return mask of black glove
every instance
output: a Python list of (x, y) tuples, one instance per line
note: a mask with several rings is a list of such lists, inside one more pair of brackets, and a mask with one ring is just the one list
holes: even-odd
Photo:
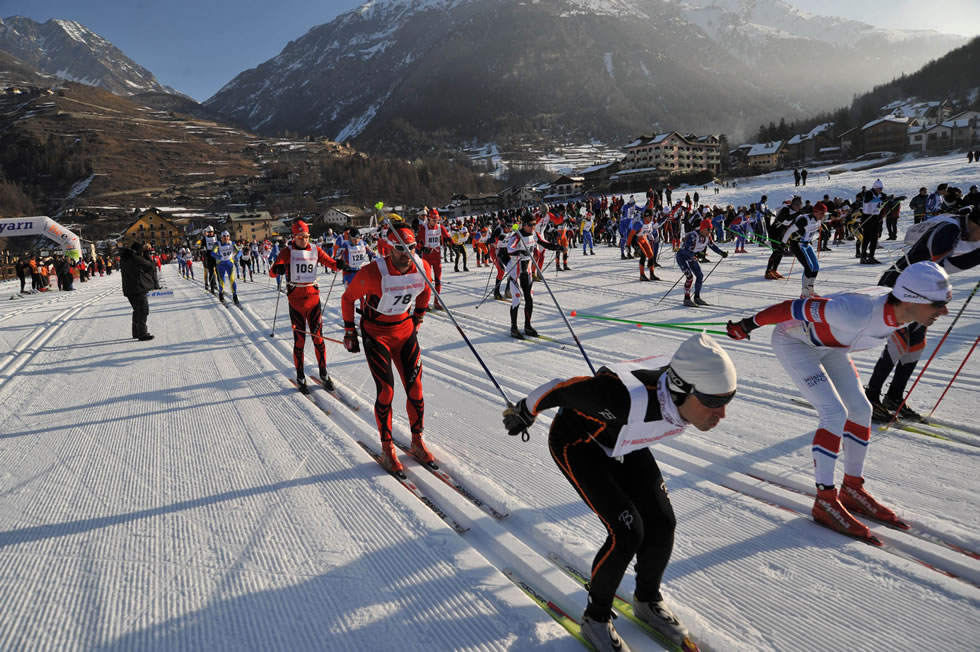
[(344, 345), (347, 350), (352, 353), (358, 353), (360, 350), (359, 340), (356, 332), (353, 328), (345, 329), (344, 341)]
[(748, 317), (736, 322), (729, 321), (727, 324), (727, 333), (730, 338), (737, 340), (746, 339), (750, 339), (750, 334), (753, 329), (759, 328), (752, 317)]
[(272, 266), (271, 271), (276, 275), (280, 275), (285, 274), (286, 270), (286, 266), (282, 263), (279, 263)]
[(721, 251), (720, 254), (722, 258), (727, 258), (729, 254), (727, 252), (723, 251)]
[(515, 436), (527, 430), (534, 423), (535, 417), (529, 412), (524, 398), (515, 405), (508, 406), (503, 413), (503, 423), (509, 435)]

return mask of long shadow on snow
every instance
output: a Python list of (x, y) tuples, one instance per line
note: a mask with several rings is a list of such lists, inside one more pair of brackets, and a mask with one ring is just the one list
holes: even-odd
[[(547, 638), (537, 632), (542, 623), (551, 622), (542, 610), (530, 603), (517, 608), (495, 596), (500, 576), (484, 567), (464, 571), (443, 561), (445, 555), (452, 555), (456, 546), (446, 542), (441, 533), (427, 533), (398, 544), (383, 547), (290, 586), (256, 591), (234, 597), (215, 597), (208, 606), (125, 635), (96, 649), (106, 651), (239, 650), (254, 649), (374, 651), (383, 650), (496, 649), (566, 651), (582, 648), (572, 637)], [(172, 597), (159, 602), (173, 604)], [(280, 583), (291, 578), (277, 578)]]

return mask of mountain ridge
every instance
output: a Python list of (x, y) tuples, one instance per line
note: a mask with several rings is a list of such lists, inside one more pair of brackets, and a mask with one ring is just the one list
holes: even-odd
[(10, 54), (43, 73), (56, 76), (61, 79), (99, 87), (122, 96), (146, 92), (181, 93), (160, 83), (150, 71), (136, 63), (110, 42), (75, 20), (50, 19), (42, 24), (20, 15), (0, 20), (0, 50)]
[[(380, 0), (367, 3), (290, 41), (277, 56), (239, 74), (203, 104), (244, 127), (271, 135), (285, 131), (322, 134), (336, 140), (374, 141), (399, 118), (417, 129), (444, 133), (448, 139), (499, 139), (543, 129), (561, 130), (585, 138), (621, 139), (651, 128), (672, 128), (682, 131), (735, 133), (754, 128), (761, 118), (804, 115), (838, 106), (872, 85), (869, 69), (886, 81), (894, 75), (874, 57), (888, 55), (897, 65), (914, 65), (889, 54), (888, 39), (916, 43), (929, 40), (937, 51), (966, 38), (885, 30), (854, 21), (804, 15), (780, 0), (713, 0), (712, 4), (655, 0), (540, 0), (536, 2), (472, 0)], [(806, 34), (819, 33), (820, 20), (847, 32), (837, 38), (860, 43), (860, 49), (809, 40)], [(931, 58), (922, 47), (904, 48), (923, 60), (917, 66)], [(863, 49), (875, 51), (852, 65), (844, 65)], [(787, 32), (796, 21), (804, 33)], [(825, 65), (813, 67), (815, 51)], [(760, 71), (760, 61), (772, 61)], [(703, 17), (712, 12), (712, 25)], [(802, 74), (810, 83), (797, 83)]]

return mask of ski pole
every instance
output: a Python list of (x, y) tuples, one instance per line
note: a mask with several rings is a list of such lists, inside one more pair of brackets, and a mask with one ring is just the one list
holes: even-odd
[(918, 383), (925, 371), (936, 355), (940, 348), (963, 313), (965, 309), (980, 288), (980, 281), (978, 281), (973, 290), (939, 342), (925, 365), (916, 378), (912, 386), (906, 394), (901, 403), (888, 423), (882, 430), (889, 428), (895, 421), (899, 413)]
[(694, 326), (725, 326), (728, 322), (638, 322), (633, 320), (579, 313), (576, 311), (572, 311), (569, 316), (608, 321), (614, 321), (644, 325), (655, 326), (661, 325)]
[(678, 284), (681, 280), (685, 278), (686, 274), (682, 273), (682, 274), (678, 279), (664, 295), (658, 301), (656, 305), (659, 305), (670, 293)]
[[(503, 398), (508, 407), (514, 407), (506, 393), (495, 378), (459, 324), (452, 312), (443, 300), (423, 269), (419, 270), (422, 277), (432, 293), (442, 306), (446, 313), (450, 318), (453, 324), (489, 378)], [(407, 246), (398, 231), (392, 224), (390, 218), (384, 216), (384, 221), (388, 226), (390, 231), (402, 246), (407, 249)], [(529, 434), (526, 429), (522, 431), (522, 440), (526, 442), (530, 439)]]
[(718, 266), (725, 258), (726, 257), (720, 257), (713, 268), (709, 271), (708, 275), (705, 276), (702, 282), (702, 283), (708, 279)]
[(326, 336), (322, 335), (322, 332), (319, 334), (314, 333), (298, 328), (294, 325), (291, 324), (293, 332), (300, 333), (314, 337), (320, 337), (324, 340), (340, 344), (344, 344), (343, 340), (340, 340)]
[(272, 327), (272, 331), (269, 336), (270, 338), (274, 338), (275, 325), (277, 317), (278, 311), (278, 307), (281, 296), (282, 293), (277, 289), (277, 297), (276, 306), (274, 314), (274, 318)]
[(478, 310), (483, 304), (490, 296), (489, 287), (489, 283), (495, 269), (495, 264), (491, 269), (487, 281), (485, 289), (485, 296), (481, 301), (476, 307)]
[(328, 292), (324, 301), (324, 305), (328, 304), (329, 298), (331, 293), (338, 275), (341, 275), (342, 273), (338, 271), (333, 276)]
[[(558, 309), (558, 311), (570, 332), (573, 339), (578, 347), (594, 376), (596, 371), (575, 332), (546, 280), (545, 276), (542, 271), (541, 279), (553, 301)], [(531, 262), (540, 273), (541, 271), (536, 261), (530, 253), (519, 232), (517, 238), (525, 252), (531, 256)]]
[(961, 364), (955, 373), (932, 409), (927, 418), (932, 416), (939, 404), (950, 388), (972, 353), (980, 341), (980, 336), (978, 336), (974, 343)]
[[(726, 335), (727, 332), (704, 329), (701, 325), (684, 323), (648, 322), (640, 322), (631, 320), (596, 316), (575, 314), (575, 316), (591, 319), (597, 319), (621, 323), (634, 324), (638, 327), (647, 326), (657, 328), (665, 328), (703, 332), (707, 332), (713, 334)], [(716, 324), (720, 326), (725, 324)]]

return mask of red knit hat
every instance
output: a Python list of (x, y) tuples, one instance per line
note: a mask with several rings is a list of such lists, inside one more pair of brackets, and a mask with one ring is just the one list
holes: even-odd
[[(407, 245), (416, 244), (414, 233), (408, 226), (402, 225), (396, 225), (393, 229), (389, 229), (387, 238), (389, 242), (394, 245), (400, 244), (399, 239)], [(397, 235), (393, 232), (397, 229)]]
[(294, 236), (297, 236), (301, 234), (309, 234), (309, 229), (306, 223), (301, 220), (298, 220), (293, 223), (291, 228)]
[(711, 229), (712, 223), (711, 219), (705, 218), (700, 221), (698, 229)]

